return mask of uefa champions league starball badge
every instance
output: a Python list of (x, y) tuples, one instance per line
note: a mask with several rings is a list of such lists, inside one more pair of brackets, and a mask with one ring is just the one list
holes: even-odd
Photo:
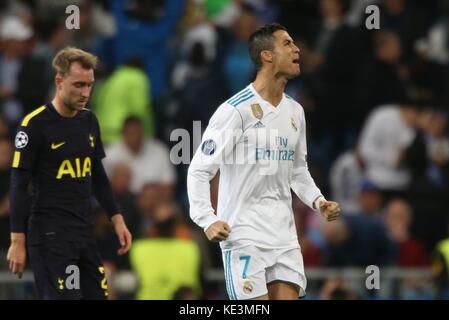
[(17, 149), (19, 149), (23, 148), (27, 145), (29, 140), (27, 135), (25, 132), (21, 131), (20, 131), (16, 134), (15, 141), (15, 145)]
[(204, 141), (201, 148), (202, 152), (206, 155), (211, 155), (215, 152), (216, 148), (216, 144), (214, 140), (210, 139), (209, 139), (205, 141)]

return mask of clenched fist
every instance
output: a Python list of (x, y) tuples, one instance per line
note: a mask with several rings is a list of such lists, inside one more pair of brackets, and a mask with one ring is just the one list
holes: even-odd
[(324, 200), (319, 203), (320, 214), (321, 213), (324, 218), (326, 218), (327, 221), (331, 221), (335, 220), (339, 217), (340, 213), (340, 208), (338, 203), (333, 201), (328, 201)]
[(206, 235), (209, 241), (217, 242), (225, 240), (228, 237), (231, 230), (229, 226), (226, 222), (221, 221), (217, 221), (209, 226), (205, 232)]

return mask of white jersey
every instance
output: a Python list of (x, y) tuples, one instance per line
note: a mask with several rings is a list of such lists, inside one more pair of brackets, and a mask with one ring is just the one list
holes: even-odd
[[(213, 223), (219, 220), (227, 222), (232, 230), (228, 238), (220, 243), (223, 250), (234, 249), (248, 245), (253, 245), (263, 248), (292, 248), (299, 247), (292, 208), (291, 188), (304, 203), (313, 209), (313, 202), (322, 195), (316, 186), (308, 170), (306, 159), (307, 152), (305, 118), (302, 106), (291, 98), (284, 94), (278, 106), (274, 107), (259, 96), (252, 84), (222, 104), (213, 115), (203, 135), (201, 144), (195, 153), (188, 171), (187, 183), (190, 206), (190, 215), (193, 221), (205, 230)], [(211, 205), (209, 181), (214, 177), (219, 168), (220, 172), (217, 215)]]

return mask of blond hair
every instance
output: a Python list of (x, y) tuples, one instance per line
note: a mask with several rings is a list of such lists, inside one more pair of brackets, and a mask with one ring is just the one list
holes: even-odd
[(66, 47), (58, 52), (54, 58), (52, 62), (52, 66), (55, 72), (61, 76), (65, 76), (69, 72), (71, 64), (74, 62), (79, 62), (83, 68), (88, 69), (95, 69), (97, 66), (98, 58), (94, 55), (90, 53), (74, 47)]

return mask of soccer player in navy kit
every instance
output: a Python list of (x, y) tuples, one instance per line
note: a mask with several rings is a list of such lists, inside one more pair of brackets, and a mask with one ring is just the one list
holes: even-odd
[[(27, 252), (34, 273), (39, 299), (107, 299), (107, 282), (104, 268), (96, 246), (93, 233), (94, 219), (91, 208), (91, 198), (93, 194), (106, 211), (113, 225), (121, 246), (117, 253), (123, 255), (130, 249), (132, 238), (118, 209), (107, 177), (101, 161), (105, 156), (100, 135), (99, 125), (94, 113), (85, 108), (94, 83), (94, 70), (98, 61), (94, 55), (76, 48), (66, 48), (57, 53), (54, 59), (56, 93), (52, 102), (38, 108), (23, 118), (17, 131), (12, 168), (10, 191), (11, 219), (11, 244), (7, 257), (11, 271), (21, 277), (25, 264)], [(79, 271), (79, 287), (67, 286), (66, 281), (74, 265)], [(26, 203), (27, 187), (31, 182), (32, 188), (32, 201), (31, 210)]]

